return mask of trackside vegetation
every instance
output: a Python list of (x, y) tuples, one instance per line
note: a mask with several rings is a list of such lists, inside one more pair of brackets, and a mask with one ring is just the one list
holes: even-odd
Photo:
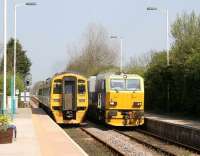
[(190, 15), (185, 13), (177, 17), (177, 18), (171, 27), (171, 33), (173, 37), (174, 42), (171, 46), (170, 53), (170, 64), (168, 67), (166, 64), (166, 51), (154, 53), (145, 73), (144, 72), (145, 82), (145, 87), (146, 94), (145, 105), (147, 110), (154, 110), (171, 113), (178, 113), (190, 115), (195, 116), (200, 116), (199, 111), (200, 113), (200, 16), (198, 16), (193, 11)]

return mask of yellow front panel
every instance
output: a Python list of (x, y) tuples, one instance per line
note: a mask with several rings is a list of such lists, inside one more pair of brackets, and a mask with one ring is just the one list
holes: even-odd
[[(86, 85), (85, 86), (86, 91), (85, 94), (78, 94), (78, 91), (77, 94), (77, 107), (83, 107), (86, 109), (82, 110), (77, 110), (76, 115), (76, 119), (72, 119), (66, 120), (63, 119), (62, 106), (62, 94), (54, 94), (53, 91), (53, 82), (52, 84), (51, 87), (52, 87), (51, 94), (50, 104), (53, 115), (57, 123), (63, 124), (61, 123), (68, 124), (80, 124), (83, 120), (85, 115), (88, 108), (88, 98), (87, 83), (87, 79), (84, 78), (84, 77), (74, 74), (60, 74), (62, 75), (58, 75), (52, 79), (52, 82), (56, 79), (63, 79), (63, 77), (68, 76), (74, 76), (78, 79), (86, 80), (85, 81), (85, 83), (80, 83), (82, 84)], [(60, 110), (55, 110), (54, 108), (58, 106), (59, 107), (60, 105)]]
[[(107, 91), (106, 96), (106, 102), (105, 107), (106, 111), (105, 116), (105, 122), (110, 125), (117, 126), (138, 126), (144, 124), (144, 114), (143, 116), (144, 108), (144, 83), (142, 78), (138, 76), (134, 75), (129, 75), (125, 78), (121, 75), (115, 75), (110, 77), (106, 80), (107, 84), (106, 87)], [(125, 87), (124, 89), (112, 89), (111, 86), (111, 80), (128, 80), (130, 79), (136, 79), (140, 80), (140, 89), (138, 90), (129, 90)], [(109, 112), (115, 111), (114, 115), (110, 115), (114, 113)], [(140, 103), (139, 104), (139, 105), (136, 104)]]
[(60, 94), (52, 94), (50, 101), (51, 101), (51, 107), (54, 106), (61, 106), (62, 104), (62, 95)]
[[(106, 95), (106, 109), (128, 109), (139, 110), (143, 110), (144, 108), (144, 93), (142, 92), (134, 93), (131, 91), (121, 91), (117, 93), (118, 92), (113, 91), (112, 92), (108, 92)], [(134, 107), (133, 103), (135, 102), (142, 102), (142, 105), (139, 107)], [(113, 101), (117, 103), (115, 106), (111, 106), (110, 103), (112, 101)]]
[(86, 94), (78, 94), (77, 97), (77, 107), (88, 107), (88, 95), (86, 90)]
[(67, 120), (63, 120), (63, 115), (61, 111), (53, 111), (53, 114), (55, 118), (56, 122), (56, 123), (63, 124), (61, 123), (70, 124), (80, 124), (83, 120), (86, 113), (85, 109), (84, 111), (77, 111), (76, 114), (76, 119)]

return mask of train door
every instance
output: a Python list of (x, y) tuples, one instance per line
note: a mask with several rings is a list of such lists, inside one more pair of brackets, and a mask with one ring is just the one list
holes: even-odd
[(98, 119), (100, 120), (104, 120), (105, 116), (105, 111), (106, 95), (106, 87), (105, 80), (99, 80), (98, 89), (97, 88), (98, 92), (98, 101), (97, 105), (98, 115)]
[(66, 119), (76, 119), (76, 115), (77, 101), (77, 95), (76, 97), (77, 93), (77, 81), (75, 77), (64, 77), (63, 80), (63, 102), (62, 106), (63, 110), (63, 118)]

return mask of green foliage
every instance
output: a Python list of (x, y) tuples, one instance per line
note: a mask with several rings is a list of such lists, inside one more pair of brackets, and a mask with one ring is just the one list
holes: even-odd
[(0, 131), (6, 131), (9, 126), (10, 122), (12, 121), (10, 116), (6, 114), (0, 114)]
[(178, 16), (176, 20), (172, 26), (172, 34), (174, 38), (174, 42), (170, 51), (170, 66), (166, 66), (166, 52), (158, 52), (154, 54), (149, 65), (147, 70), (145, 74), (145, 97), (146, 109), (151, 110), (158, 110), (164, 112), (173, 112), (193, 115), (200, 116), (199, 112), (200, 110), (200, 46), (200, 16), (196, 16), (193, 11), (190, 15), (184, 14), (182, 16)]
[[(164, 52), (157, 52), (152, 55), (151, 63), (150, 61), (149, 66), (144, 76), (145, 80), (145, 93), (146, 108), (151, 109), (161, 110), (164, 104), (166, 107), (166, 101), (167, 95), (165, 91), (167, 89), (166, 82), (168, 80), (165, 76), (167, 72), (166, 61), (166, 56)], [(159, 97), (158, 95), (159, 92)]]
[(178, 16), (176, 20), (172, 26), (172, 32), (171, 30), (172, 36), (173, 36), (175, 41), (172, 47), (173, 54), (174, 56), (172, 60), (174, 62), (172, 63), (185, 64), (189, 56), (199, 52), (200, 50), (200, 16), (195, 15), (194, 11), (190, 14), (186, 14), (185, 12), (182, 16)]
[[(23, 79), (18, 73), (16, 76), (16, 89), (19, 89), (20, 91), (20, 92), (24, 90), (25, 88), (24, 84)], [(7, 95), (10, 95), (11, 79), (13, 76), (13, 74), (9, 73), (7, 75)], [(0, 74), (0, 93), (4, 92), (3, 91), (3, 74)]]
[[(27, 52), (23, 50), (22, 46), (18, 40), (17, 42), (16, 59), (16, 72), (20, 74), (23, 78), (29, 73), (31, 65), (31, 62), (29, 58), (27, 57), (26, 53)], [(8, 42), (7, 47), (7, 71), (9, 72), (13, 72), (14, 53), (14, 39), (11, 38)], [(1, 61), (1, 65), (0, 69), (2, 73), (3, 71), (3, 58)]]

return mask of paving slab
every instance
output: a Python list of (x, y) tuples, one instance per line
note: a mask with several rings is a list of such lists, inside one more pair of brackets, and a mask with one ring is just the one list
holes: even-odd
[(16, 124), (17, 130), (17, 139), (11, 144), (0, 144), (0, 156), (41, 156), (40, 147), (38, 143), (38, 140), (36, 135), (35, 132), (32, 120), (31, 109), (29, 108), (21, 108), (17, 110), (16, 118), (15, 116), (14, 121), (15, 126)]
[(21, 108), (17, 110), (17, 113), (14, 118), (14, 123), (17, 128), (17, 138), (10, 144), (0, 144), (0, 156), (87, 156), (87, 153), (66, 134), (63, 129), (58, 126), (42, 109), (38, 108)]
[(87, 156), (87, 155), (83, 149), (71, 139), (67, 133), (52, 120), (42, 109), (38, 108), (32, 108), (32, 117), (34, 125), (40, 146), (42, 156)]

